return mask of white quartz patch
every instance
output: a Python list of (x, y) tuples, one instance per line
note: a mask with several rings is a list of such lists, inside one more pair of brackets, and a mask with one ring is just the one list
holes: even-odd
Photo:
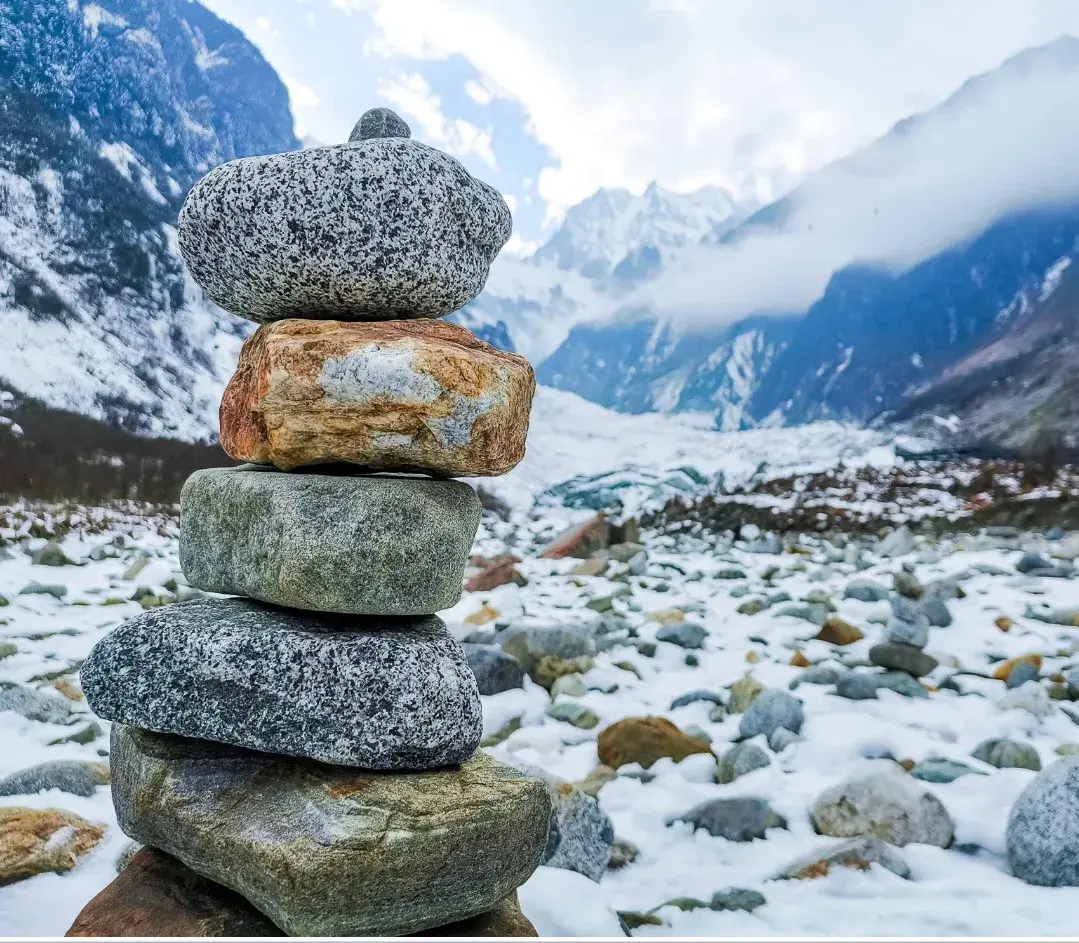
[(442, 386), (430, 376), (417, 370), (414, 365), (415, 353), (409, 346), (383, 348), (373, 342), (340, 357), (327, 359), (322, 368), (319, 381), (328, 399), (354, 403), (361, 403), (381, 399), (404, 401), (432, 402), (445, 392)]
[[(468, 447), (475, 421), (506, 400), (507, 371), (502, 367), (498, 372), (502, 384), (497, 392), (489, 391), (475, 398), (445, 388), (433, 378), (415, 368), (415, 351), (409, 346), (384, 347), (372, 342), (341, 357), (326, 359), (318, 379), (327, 399), (357, 404), (380, 400), (430, 403), (446, 395), (453, 406), (446, 417), (428, 419), (426, 424), (442, 448)], [(381, 447), (406, 447), (414, 442), (410, 435), (383, 433), (375, 437), (374, 444)]]

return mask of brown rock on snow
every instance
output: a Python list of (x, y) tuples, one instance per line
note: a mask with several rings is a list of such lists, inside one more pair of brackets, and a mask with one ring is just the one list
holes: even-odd
[(19, 807), (0, 807), (0, 887), (44, 873), (68, 871), (75, 867), (81, 857), (95, 847), (104, 835), (104, 828), (90, 823), (77, 815), (60, 809), (35, 809)]
[(839, 646), (849, 645), (864, 638), (864, 633), (857, 627), (835, 616), (831, 616), (825, 622), (816, 636), (817, 639)]
[(500, 586), (513, 582), (521, 585), (525, 580), (514, 565), (520, 562), (519, 558), (511, 554), (504, 554), (487, 563), (480, 572), (465, 582), (464, 589), (469, 592), (488, 592)]
[(610, 541), (610, 525), (605, 515), (599, 513), (584, 523), (569, 528), (558, 536), (537, 555), (542, 559), (561, 559), (567, 557), (586, 559), (597, 550), (607, 547)]
[(597, 749), (599, 762), (614, 769), (636, 761), (646, 770), (661, 758), (668, 757), (678, 762), (691, 755), (711, 752), (707, 743), (683, 732), (667, 719), (658, 717), (642, 717), (638, 718), (627, 718), (608, 727), (599, 734)]
[(523, 459), (535, 379), (531, 365), (522, 357), (497, 350), (458, 325), (440, 320), (349, 322), (291, 319), (263, 325), (243, 346), (237, 370), (226, 388), (220, 411), (221, 446), (233, 459), (277, 466), (283, 470), (323, 463), (343, 462), (380, 470), (429, 472), (450, 477), (503, 475)]

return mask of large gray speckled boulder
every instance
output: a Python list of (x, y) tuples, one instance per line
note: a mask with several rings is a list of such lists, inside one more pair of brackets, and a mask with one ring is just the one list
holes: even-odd
[(810, 817), (817, 832), (823, 835), (846, 838), (872, 834), (892, 845), (902, 847), (912, 843), (930, 844), (945, 848), (950, 846), (954, 837), (954, 822), (941, 802), (933, 793), (921, 787), (896, 764), (887, 759), (869, 763), (864, 773), (824, 790), (810, 808)]
[(180, 564), (189, 583), (204, 591), (245, 596), (280, 606), (350, 614), (427, 615), (451, 607), (461, 598), (463, 575), (482, 511), (476, 492), (463, 482), (383, 475), (286, 474), (255, 466), (199, 470), (186, 481), (181, 494)]
[(1005, 833), (1008, 855), (1014, 875), (1029, 884), (1052, 887), (1079, 887), (1079, 756), (1055, 762), (1037, 775), (1020, 794), (1010, 812)]
[(377, 770), (426, 769), (465, 761), (476, 750), (482, 735), (482, 711), (475, 679), (463, 651), (437, 616), (403, 619), (316, 616), (241, 599), (204, 599), (152, 610), (124, 623), (97, 644), (82, 667), (82, 686), (89, 705), (102, 718), (147, 729), (227, 743), (252, 749)]
[(152, 734), (117, 725), (112, 736), (113, 798), (119, 825), (127, 835), (178, 858), (191, 869), (239, 893), (292, 936), (379, 936), (408, 935), (488, 911), (526, 881), (541, 862), (546, 844), (550, 803), (544, 784), (479, 752), (459, 767), (418, 773), (383, 774), (246, 751), (202, 741)]
[(464, 306), (482, 291), (492, 261), (511, 235), (513, 218), (499, 191), (472, 177), (456, 158), (402, 135), (393, 122), (362, 119), (350, 143), (233, 160), (212, 170), (190, 190), (179, 217), (179, 246), (194, 278), (215, 304), (258, 323), (294, 317), (345, 320), (380, 320), (444, 316)]

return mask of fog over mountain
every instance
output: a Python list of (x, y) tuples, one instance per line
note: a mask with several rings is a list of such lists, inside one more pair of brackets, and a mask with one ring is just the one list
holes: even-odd
[(899, 123), (891, 133), (860, 152), (819, 171), (783, 199), (763, 209), (715, 245), (688, 250), (664, 273), (626, 302), (625, 310), (653, 309), (674, 320), (719, 325), (750, 315), (801, 312), (821, 296), (833, 273), (852, 263), (864, 263), (900, 272), (985, 230), (993, 221), (1021, 209), (1076, 201), (1079, 196), (1079, 127), (1069, 118), (1079, 97), (1079, 39), (1063, 37), (1051, 45), (1016, 55), (996, 71), (971, 79), (939, 108)]

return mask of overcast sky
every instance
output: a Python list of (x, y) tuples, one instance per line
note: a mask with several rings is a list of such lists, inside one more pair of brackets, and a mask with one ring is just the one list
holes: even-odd
[(714, 183), (767, 198), (804, 174), (878, 137), (899, 119), (937, 104), (972, 74), (992, 69), (1011, 54), (1068, 33), (1079, 35), (1079, 0), (202, 0), (256, 42), (289, 86), (299, 133), (329, 144), (344, 141), (357, 117), (372, 105), (390, 105), (411, 123), (413, 136), (458, 155), (472, 172), (500, 188), (515, 211), (515, 239), (533, 243), (571, 205), (603, 186), (622, 186), (638, 192), (654, 179), (677, 191)]

